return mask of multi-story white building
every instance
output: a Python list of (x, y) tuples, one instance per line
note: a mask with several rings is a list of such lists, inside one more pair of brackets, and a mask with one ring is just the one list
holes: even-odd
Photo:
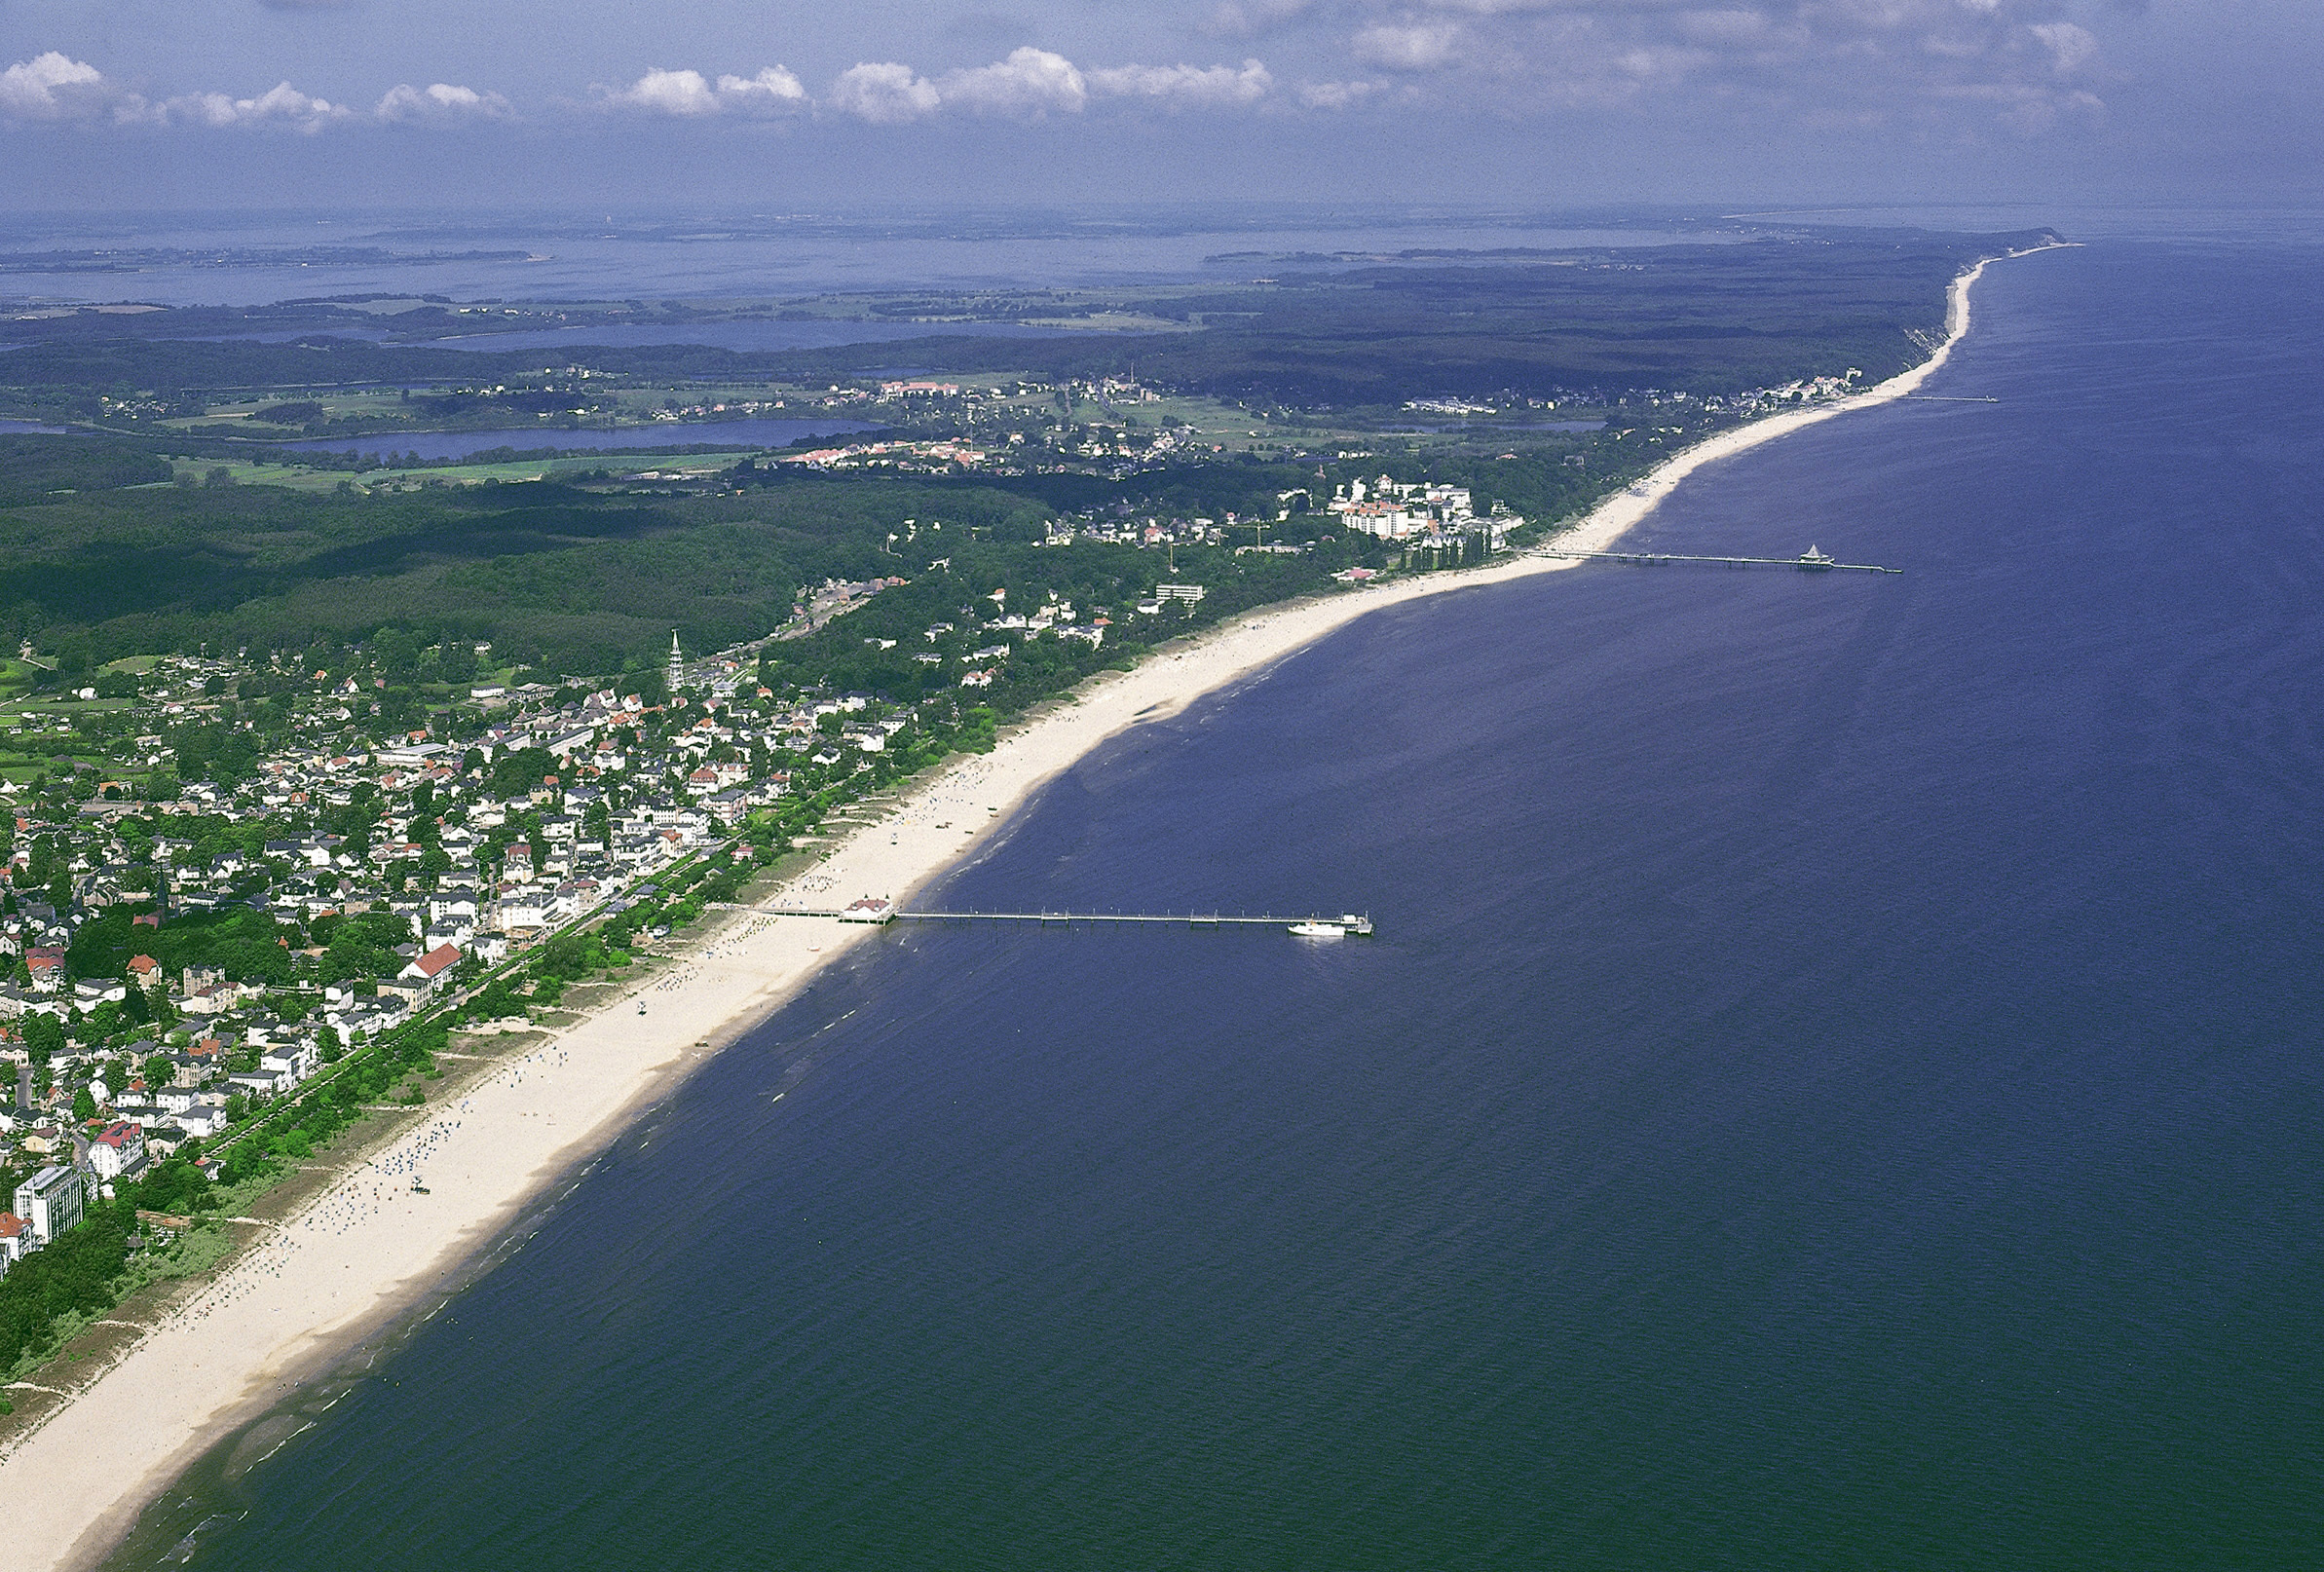
[(101, 1179), (110, 1181), (126, 1176), (134, 1178), (146, 1163), (143, 1128), (135, 1122), (116, 1121), (92, 1140), (89, 1148), (90, 1165)]
[(16, 1188), (14, 1211), (29, 1224), (34, 1248), (44, 1247), (83, 1220), (88, 1192), (81, 1175), (69, 1166), (51, 1166), (42, 1169)]

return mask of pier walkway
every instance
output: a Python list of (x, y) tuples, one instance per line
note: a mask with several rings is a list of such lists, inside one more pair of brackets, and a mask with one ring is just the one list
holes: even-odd
[(1541, 545), (1532, 554), (1571, 560), (1601, 560), (1647, 566), (1680, 563), (1726, 566), (1735, 568), (1775, 567), (1810, 572), (1848, 571), (1899, 575), (1904, 571), (1876, 565), (1842, 563), (1825, 556), (1814, 548), (1797, 558), (1766, 558), (1677, 554), (1637, 551), (1573, 551)]
[(1213, 913), (1156, 914), (1057, 911), (1047, 912), (901, 911), (886, 902), (868, 897), (841, 909), (760, 906), (751, 910), (762, 916), (812, 917), (879, 926), (903, 921), (1029, 923), (1038, 925), (1099, 924), (1181, 926), (1190, 928), (1267, 927), (1305, 930), (1336, 929), (1345, 934), (1368, 936), (1373, 931), (1369, 917), (1348, 913), (1334, 917)]

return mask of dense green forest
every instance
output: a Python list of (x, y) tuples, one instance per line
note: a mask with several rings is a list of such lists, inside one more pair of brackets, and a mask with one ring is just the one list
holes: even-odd
[[(799, 591), (831, 579), (910, 578), (914, 593), (891, 592), (814, 647), (850, 671), (861, 664), (845, 640), (911, 632), (1003, 585), (1020, 604), (1054, 589), (1083, 604), (1117, 608), (1170, 576), (1193, 576), (1238, 606), (1321, 584), (1330, 570), (1366, 560), (1368, 543), (1337, 540), (1299, 559), (1241, 557), (1218, 546), (1165, 553), (1085, 544), (1061, 553), (1038, 544), (1060, 512), (1272, 517), (1281, 492), (1319, 484), (1315, 466), (1247, 461), (1192, 466), (1123, 479), (1078, 474), (904, 479), (753, 471), (727, 495), (641, 496), (541, 483), (434, 488), (381, 496), (303, 492), (266, 486), (181, 487), (142, 485), (142, 469), (82, 438), (0, 437), (0, 473), (19, 473), (19, 445), (38, 444), (44, 478), (79, 479), (81, 486), (0, 508), (0, 634), (33, 638), (78, 671), (129, 654), (202, 647), (287, 648), (365, 637), (385, 623), (413, 627), (427, 644), (447, 638), (493, 640), (506, 658), (577, 675), (657, 661), (674, 627), (692, 650), (762, 636), (786, 620)], [(1544, 460), (1479, 461), (1439, 467), (1492, 501), (1545, 518), (1580, 502), (1609, 477)], [(890, 654), (880, 688), (918, 691), (922, 670)], [(1276, 540), (1324, 534), (1330, 520), (1313, 514), (1276, 532)], [(1642, 441), (1619, 458), (1642, 467), (1656, 450)], [(888, 540), (907, 519), (921, 525), (911, 543)], [(83, 450), (94, 455), (80, 472), (60, 466)], [(1351, 475), (1383, 468), (1371, 462), (1332, 467)]]

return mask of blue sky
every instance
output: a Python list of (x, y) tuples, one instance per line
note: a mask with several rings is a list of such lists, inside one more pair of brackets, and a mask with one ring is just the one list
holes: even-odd
[(861, 202), (1361, 197), (1515, 202), (1917, 200), (2315, 200), (2324, 160), (2324, 5), (2315, 0), (1074, 0), (622, 3), (615, 0), (0, 0), (0, 202), (19, 206), (310, 203)]

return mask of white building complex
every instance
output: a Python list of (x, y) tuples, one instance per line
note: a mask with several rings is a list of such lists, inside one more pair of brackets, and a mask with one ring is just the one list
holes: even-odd
[(1384, 540), (1398, 541), (1437, 539), (1481, 533), (1489, 534), (1491, 550), (1503, 548), (1508, 530), (1522, 524), (1522, 519), (1496, 509), (1481, 518), (1476, 513), (1469, 489), (1433, 483), (1400, 483), (1383, 474), (1370, 482), (1357, 480), (1337, 488), (1326, 510), (1339, 517), (1346, 528)]

